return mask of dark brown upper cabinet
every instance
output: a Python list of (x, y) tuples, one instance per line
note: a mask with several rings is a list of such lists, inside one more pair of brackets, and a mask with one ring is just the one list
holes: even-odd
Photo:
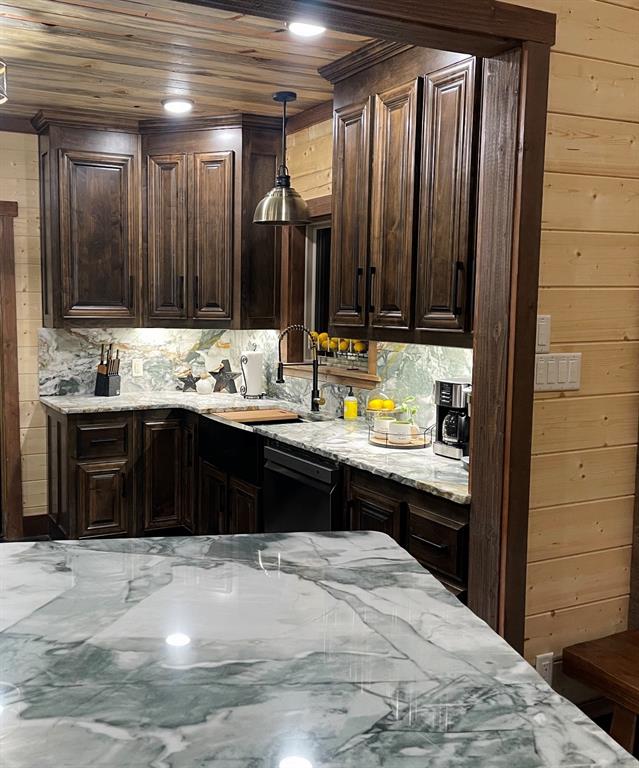
[(479, 94), (475, 59), (463, 55), (396, 44), (374, 43), (320, 70), (334, 85), (334, 136), (333, 233), (331, 287), (331, 328), (336, 335), (351, 335), (354, 329), (364, 338), (471, 345), (472, 260), (474, 209), (473, 186), (477, 163), (475, 112)]
[(168, 130), (164, 120), (143, 125), (142, 150), (145, 181), (143, 192), (143, 227), (148, 279), (144, 324), (149, 325), (236, 328), (275, 328), (279, 326), (280, 264), (279, 239), (276, 228), (252, 224), (255, 205), (274, 183), (279, 137), (277, 122), (266, 118), (236, 116), (182, 123)]
[(233, 151), (208, 153), (196, 153), (193, 157), (192, 183), (193, 187), (192, 223), (193, 229), (193, 301), (192, 314), (196, 319), (231, 320), (233, 304)]
[(335, 110), (334, 120), (333, 199), (334, 210), (341, 212), (333, 218), (331, 258), (331, 285), (330, 290), (331, 320), (334, 324), (354, 328), (362, 328), (366, 325), (365, 296), (365, 280), (368, 263), (368, 225), (369, 199), (360, 191), (369, 187), (370, 145), (370, 99)]
[(140, 316), (141, 272), (139, 206), (140, 172), (139, 138), (136, 134), (69, 127), (62, 125), (46, 125), (40, 140), (43, 296), (44, 323), (48, 326), (73, 325), (138, 325)]
[(464, 332), (469, 326), (469, 261), (470, 249), (473, 128), (475, 100), (475, 60), (471, 59), (425, 76), (424, 109), (419, 216), (420, 227), (417, 266), (416, 328)]
[(411, 301), (413, 261), (416, 142), (418, 119), (418, 95), (420, 82), (416, 79), (377, 94), (375, 100), (374, 135), (372, 159), (372, 205), (370, 235), (370, 263), (369, 267), (370, 323), (373, 326), (409, 329), (411, 321)]
[(280, 234), (275, 227), (253, 225), (252, 218), (256, 204), (273, 185), (277, 169), (281, 122), (276, 118), (240, 115), (172, 121), (149, 120), (127, 124), (125, 130), (85, 127), (68, 115), (39, 116), (33, 121), (40, 135), (41, 194), (43, 267), (43, 311), (45, 325), (205, 327), (224, 328), (279, 328), (280, 313)]
[(187, 251), (188, 232), (187, 215), (187, 156), (183, 153), (149, 156), (147, 160), (147, 253), (148, 281), (147, 315), (150, 320), (184, 319), (188, 316), (186, 307)]

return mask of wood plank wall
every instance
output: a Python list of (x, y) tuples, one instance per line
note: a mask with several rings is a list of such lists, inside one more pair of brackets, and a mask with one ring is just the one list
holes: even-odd
[(521, 3), (558, 14), (557, 41), (552, 53), (548, 119), (539, 302), (539, 313), (552, 315), (552, 351), (581, 351), (583, 360), (582, 387), (578, 392), (535, 396), (527, 589), (526, 656), (532, 661), (536, 654), (552, 650), (560, 656), (565, 645), (622, 630), (627, 622), (631, 538), (639, 412), (639, 1), (629, 0), (517, 0)]
[[(627, 622), (631, 533), (639, 408), (639, 43), (639, 0), (512, 0), (558, 14), (558, 35), (551, 62), (540, 283), (540, 313), (552, 315), (552, 351), (581, 351), (583, 356), (582, 385), (580, 392), (535, 397), (526, 635), (526, 656), (532, 661), (536, 654), (551, 650), (560, 655), (564, 645), (622, 630)], [(320, 124), (292, 136), (289, 166), (295, 188), (309, 197), (315, 189), (330, 191), (330, 124)]]
[(47, 505), (46, 472), (46, 433), (43, 409), (38, 401), (37, 359), (38, 355), (38, 330), (41, 325), (41, 296), (39, 218), (38, 139), (35, 134), (0, 132), (0, 185), (3, 199), (18, 201), (19, 215), (15, 222), (15, 241), (18, 347), (18, 361), (20, 412), (20, 438), (22, 453), (23, 502), (25, 515), (45, 514)]

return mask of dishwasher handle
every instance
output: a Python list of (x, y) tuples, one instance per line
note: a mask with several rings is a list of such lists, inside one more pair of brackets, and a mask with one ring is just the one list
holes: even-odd
[(317, 463), (298, 455), (270, 446), (265, 446), (264, 450), (265, 468), (274, 471), (291, 476), (296, 476), (300, 479), (316, 481), (324, 485), (334, 485), (338, 483), (339, 477), (339, 468), (321, 463)]

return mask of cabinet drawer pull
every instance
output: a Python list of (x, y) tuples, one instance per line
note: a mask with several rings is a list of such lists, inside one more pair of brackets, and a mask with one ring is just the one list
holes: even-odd
[(464, 263), (461, 261), (456, 261), (454, 266), (453, 289), (452, 295), (453, 301), (453, 314), (457, 316), (462, 314), (463, 309), (458, 301), (459, 287), (459, 279), (460, 273), (463, 273), (464, 269)]
[(126, 498), (127, 494), (126, 485), (126, 475), (123, 471), (121, 474), (121, 494), (122, 498)]
[(92, 438), (90, 442), (91, 445), (105, 444), (119, 442), (119, 438), (109, 437), (105, 437), (101, 438)]
[(356, 313), (360, 313), (362, 308), (360, 302), (360, 280), (364, 273), (364, 269), (361, 267), (357, 267), (356, 270), (355, 282), (354, 307)]
[(416, 535), (412, 533), (411, 538), (417, 541), (438, 551), (443, 552), (448, 549), (448, 544), (440, 544)]
[(184, 276), (178, 276), (178, 309), (184, 309), (184, 303), (185, 281)]
[(370, 266), (368, 269), (368, 280), (367, 293), (369, 304), (369, 312), (374, 314), (375, 308), (373, 301), (373, 279), (375, 275), (376, 271), (376, 267)]
[(197, 275), (195, 275), (194, 278), (193, 295), (193, 299), (195, 311), (199, 309), (199, 299), (198, 295), (199, 291), (199, 279)]

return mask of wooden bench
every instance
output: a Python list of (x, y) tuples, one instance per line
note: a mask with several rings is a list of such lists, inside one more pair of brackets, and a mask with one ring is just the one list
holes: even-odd
[(639, 715), (639, 630), (630, 630), (606, 637), (569, 646), (563, 650), (563, 671), (568, 675), (596, 689), (613, 702), (613, 716), (610, 735), (623, 747), (632, 754), (636, 746), (637, 732), (637, 722)]

